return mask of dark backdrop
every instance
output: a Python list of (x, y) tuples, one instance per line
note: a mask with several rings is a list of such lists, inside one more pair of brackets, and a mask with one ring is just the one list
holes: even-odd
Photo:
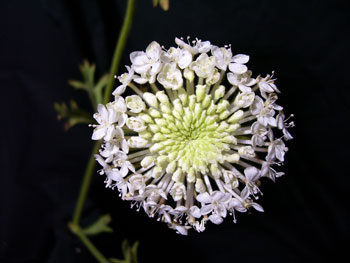
[[(348, 162), (349, 111), (348, 50), (350, 43), (345, 1), (280, 1), (264, 0), (204, 1), (194, 0), (172, 1), (168, 13), (152, 6), (151, 0), (139, 0), (135, 18), (122, 65), (131, 64), (127, 54), (135, 50), (143, 50), (153, 39), (167, 47), (174, 44), (174, 36), (191, 36), (210, 41), (217, 45), (232, 44), (233, 52), (251, 55), (249, 66), (255, 74), (276, 71), (277, 84), (281, 91), (280, 104), (284, 106), (287, 114), (294, 113), (296, 126), (291, 132), (296, 139), (288, 143), (289, 150), (283, 170), (287, 173), (275, 183), (265, 180), (262, 187), (264, 195), (261, 201), (266, 213), (239, 214), (236, 226), (229, 218), (220, 226), (209, 224), (206, 231), (200, 234), (193, 231), (186, 237), (178, 235), (161, 223), (129, 208), (129, 203), (120, 200), (116, 191), (104, 188), (103, 177), (96, 174), (86, 207), (84, 224), (88, 224), (101, 213), (111, 212), (116, 235), (100, 235), (92, 240), (108, 256), (121, 257), (120, 243), (122, 239), (140, 240), (140, 262), (328, 262), (343, 254), (348, 254), (349, 230), (347, 194), (349, 182)], [(53, 103), (74, 98), (84, 107), (89, 107), (87, 96), (67, 86), (67, 80), (80, 78), (77, 65), (85, 58), (97, 63), (98, 75), (107, 71), (124, 12), (125, 1), (72, 0), (2, 1), (0, 3), (0, 66), (1, 110), (0, 263), (30, 263), (95, 262), (76, 237), (69, 233), (66, 226), (73, 210), (84, 168), (91, 150), (91, 128), (78, 126), (65, 133), (62, 122), (57, 121)]]

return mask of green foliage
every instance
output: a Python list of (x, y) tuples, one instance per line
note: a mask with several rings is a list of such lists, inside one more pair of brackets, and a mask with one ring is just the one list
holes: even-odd
[(77, 124), (81, 124), (85, 123), (86, 124), (93, 123), (94, 119), (92, 118), (90, 113), (86, 111), (79, 108), (77, 104), (74, 100), (71, 100), (68, 106), (66, 103), (54, 103), (54, 107), (56, 111), (59, 115), (57, 116), (59, 120), (66, 119), (66, 121), (64, 125), (65, 130), (69, 129)]
[(110, 233), (113, 232), (113, 229), (107, 225), (111, 222), (111, 217), (109, 214), (105, 214), (105, 215), (100, 216), (94, 223), (87, 227), (83, 229), (82, 230), (83, 233), (87, 235), (96, 235), (101, 233), (104, 232)]
[(137, 251), (139, 243), (138, 241), (134, 242), (131, 246), (127, 239), (122, 242), (122, 251), (124, 259), (123, 260), (112, 258), (108, 259), (111, 261), (109, 262), (118, 263), (136, 263), (138, 262), (137, 255)]
[[(95, 110), (98, 104), (103, 104), (103, 91), (107, 84), (109, 76), (106, 74), (103, 76), (95, 83), (95, 64), (90, 64), (87, 60), (83, 60), (85, 61), (79, 66), (81, 73), (83, 77), (83, 81), (75, 80), (71, 80), (67, 83), (77, 90), (84, 90), (88, 95), (92, 105)], [(69, 106), (65, 103), (54, 103), (54, 107), (58, 115), (58, 120), (66, 119), (65, 127), (66, 131), (77, 124), (87, 124), (96, 122), (92, 119), (92, 114), (85, 110), (79, 108), (77, 104), (74, 100), (71, 100)]]
[(69, 80), (69, 84), (76, 89), (78, 89), (85, 90), (88, 94), (94, 109), (96, 108), (98, 104), (102, 104), (103, 102), (103, 90), (106, 86), (108, 82), (109, 77), (108, 74), (103, 75), (95, 84), (95, 68), (96, 68), (95, 64), (90, 64), (87, 60), (83, 60), (85, 61), (79, 66), (81, 73), (83, 77), (83, 81), (73, 80)]

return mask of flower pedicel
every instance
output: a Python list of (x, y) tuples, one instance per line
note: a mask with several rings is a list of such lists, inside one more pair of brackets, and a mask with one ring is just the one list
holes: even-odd
[[(138, 210), (142, 208), (150, 217), (157, 217), (181, 234), (187, 234), (187, 229), (192, 227), (200, 232), (204, 231), (207, 220), (219, 225), (228, 214), (232, 215), (236, 223), (235, 211), (245, 212), (252, 207), (261, 213), (264, 209), (255, 202), (260, 192), (258, 187), (260, 178), (267, 177), (273, 180), (285, 173), (274, 170), (273, 165), (282, 165), (287, 149), (283, 141), (293, 139), (287, 129), (295, 124), (286, 120), (281, 106), (276, 104), (278, 91), (272, 75), (253, 77), (246, 65), (250, 56), (240, 54), (233, 56), (230, 46), (219, 47), (197, 39), (191, 43), (175, 38), (177, 46), (166, 50), (156, 42), (150, 43), (145, 52), (139, 51), (130, 53), (131, 67), (126, 66), (128, 72), (123, 74), (118, 78), (121, 83), (113, 93), (115, 100), (105, 105), (98, 105), (98, 112), (93, 115), (97, 122), (92, 136), (93, 140), (105, 140), (96, 159), (102, 167), (100, 174), (106, 174), (106, 187), (117, 188), (122, 198), (130, 201)], [(135, 94), (123, 97), (123, 92)]]

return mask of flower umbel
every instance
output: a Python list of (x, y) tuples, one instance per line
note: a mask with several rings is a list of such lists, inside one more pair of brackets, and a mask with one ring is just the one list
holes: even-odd
[(152, 42), (145, 51), (133, 52), (130, 56), (132, 63), (131, 67), (127, 66), (128, 73), (124, 73), (118, 78), (122, 84), (114, 91), (115, 101), (98, 106), (98, 112), (93, 116), (99, 124), (95, 126), (92, 140), (104, 139), (100, 153), (95, 157), (102, 166), (100, 173), (106, 175), (106, 186), (118, 189), (123, 199), (132, 201), (132, 205), (144, 210), (150, 217), (157, 217), (181, 234), (186, 234), (190, 226), (200, 232), (204, 231), (207, 220), (219, 225), (228, 214), (233, 215), (235, 223), (235, 211), (245, 212), (252, 207), (261, 213), (264, 209), (253, 200), (258, 199), (260, 179), (266, 177), (274, 180), (284, 173), (275, 171), (272, 166), (281, 164), (288, 149), (283, 142), (293, 138), (287, 129), (295, 125), (282, 113), (283, 108), (276, 104), (278, 90), (272, 75), (254, 78), (245, 64), (249, 61), (249, 56), (241, 54), (233, 56), (230, 46), (218, 47), (207, 41), (196, 40), (191, 43), (175, 38), (177, 46), (166, 50), (156, 42)]

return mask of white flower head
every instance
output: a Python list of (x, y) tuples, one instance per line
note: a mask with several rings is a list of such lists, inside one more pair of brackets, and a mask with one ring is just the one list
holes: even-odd
[(115, 100), (104, 105), (98, 104), (92, 139), (103, 141), (96, 160), (102, 168), (99, 173), (106, 176), (106, 187), (119, 190), (122, 199), (130, 201), (149, 216), (165, 223), (179, 234), (186, 235), (191, 227), (203, 233), (206, 223), (220, 224), (231, 214), (236, 222), (235, 212), (246, 212), (252, 208), (263, 213), (263, 208), (254, 201), (261, 195), (260, 177), (266, 177), (274, 180), (285, 173), (275, 170), (275, 165), (279, 166), (283, 163), (288, 149), (285, 144), (286, 140), (293, 139), (288, 129), (295, 125), (282, 113), (283, 107), (277, 104), (277, 93), (279, 92), (271, 75), (254, 77), (253, 72), (248, 69), (249, 56), (241, 54), (232, 56), (231, 46), (218, 47), (206, 41), (176, 38), (174, 47), (166, 49), (154, 41), (143, 51), (132, 52), (130, 56), (131, 66), (127, 66), (128, 72), (121, 75), (118, 79), (121, 83), (114, 92)]

